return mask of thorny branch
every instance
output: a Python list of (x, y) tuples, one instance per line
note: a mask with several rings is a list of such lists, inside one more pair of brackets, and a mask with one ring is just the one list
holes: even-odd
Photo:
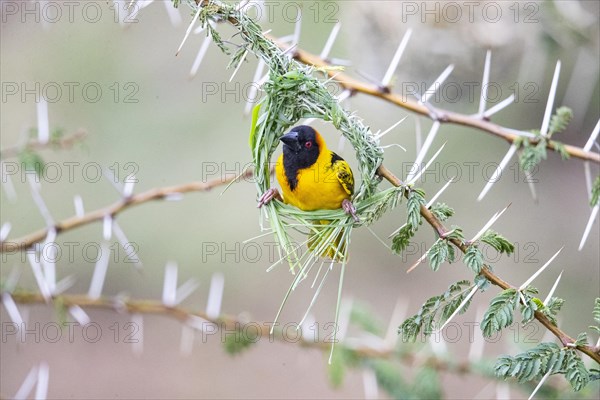
[(37, 231), (12, 240), (7, 240), (0, 242), (0, 253), (22, 251), (27, 249), (36, 243), (43, 241), (47, 236), (50, 230), (54, 228), (57, 234), (97, 221), (101, 221), (107, 216), (113, 217), (125, 210), (131, 207), (155, 200), (162, 200), (169, 197), (191, 192), (205, 192), (219, 186), (225, 185), (237, 180), (249, 178), (253, 176), (253, 169), (247, 169), (240, 175), (231, 175), (205, 182), (196, 181), (174, 186), (158, 188), (153, 189), (126, 197), (108, 206), (88, 213), (82, 216), (73, 216), (57, 223), (52, 227), (43, 228)]
[(5, 160), (11, 158), (17, 157), (22, 150), (39, 150), (51, 146), (55, 146), (64, 149), (69, 149), (82, 140), (88, 135), (84, 130), (79, 130), (72, 134), (56, 139), (49, 139), (48, 143), (43, 143), (36, 139), (31, 139), (22, 145), (18, 145), (7, 148), (1, 151), (0, 159)]
[[(332, 80), (353, 93), (358, 92), (382, 99), (410, 111), (433, 119), (443, 123), (450, 123), (474, 128), (504, 139), (512, 145), (520, 136), (499, 125), (480, 117), (467, 115), (441, 109), (434, 109), (418, 102), (403, 98), (403, 96), (393, 93), (390, 87), (385, 87), (361, 81), (347, 74), (336, 69), (332, 69), (333, 65), (318, 56), (297, 48), (291, 50), (294, 58), (300, 62), (317, 67), (324, 68)], [(600, 164), (600, 154), (585, 150), (575, 146), (564, 144), (565, 151), (572, 157)], [(283, 50), (288, 50), (291, 46), (273, 37), (267, 36)], [(557, 148), (554, 142), (548, 140), (547, 149), (557, 152)], [(537, 140), (533, 139), (531, 143), (535, 144)]]

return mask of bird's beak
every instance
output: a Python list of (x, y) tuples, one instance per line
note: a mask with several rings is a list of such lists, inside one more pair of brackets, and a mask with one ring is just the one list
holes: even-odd
[(298, 133), (293, 131), (282, 136), (280, 139), (284, 144), (284, 145), (289, 147), (289, 148), (295, 152), (298, 152), (301, 148), (301, 147), (298, 141)]

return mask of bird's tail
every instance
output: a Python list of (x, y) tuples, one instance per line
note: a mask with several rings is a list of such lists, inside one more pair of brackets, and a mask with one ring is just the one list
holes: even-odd
[(347, 252), (346, 243), (343, 239), (346, 228), (342, 228), (337, 233), (335, 227), (331, 226), (330, 227), (331, 221), (327, 220), (319, 220), (314, 222), (313, 228), (309, 234), (308, 243), (308, 247), (310, 251), (318, 251), (320, 252), (319, 256), (329, 258), (336, 262), (340, 262), (347, 261)]

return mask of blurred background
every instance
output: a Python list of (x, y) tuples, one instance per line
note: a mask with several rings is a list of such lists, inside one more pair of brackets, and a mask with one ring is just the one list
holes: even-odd
[[(87, 212), (120, 200), (116, 189), (131, 172), (137, 177), (134, 193), (194, 181), (207, 181), (241, 173), (251, 161), (248, 139), (250, 120), (244, 113), (258, 60), (250, 55), (230, 82), (229, 58), (211, 44), (194, 77), (190, 73), (206, 33), (193, 33), (175, 56), (193, 15), (185, 4), (175, 11), (169, 1), (137, 2), (126, 12), (127, 2), (2, 2), (1, 38), (2, 117), (0, 126), (3, 169), (1, 223), (10, 223), (9, 241), (46, 226), (18, 157), (6, 157), (5, 149), (20, 149), (38, 129), (39, 99), (46, 97), (49, 132), (62, 131), (65, 138), (81, 130), (88, 134), (71, 149), (42, 149), (37, 153), (60, 174), (40, 179), (39, 193), (55, 222), (75, 215), (74, 196), (80, 196)], [(488, 108), (515, 94), (516, 101), (491, 119), (512, 129), (540, 129), (556, 61), (563, 62), (554, 106), (571, 106), (575, 117), (565, 132), (554, 139), (582, 147), (599, 119), (599, 2), (570, 0), (539, 2), (481, 2), (337, 1), (267, 2), (267, 6), (247, 8), (272, 35), (282, 37), (294, 32), (299, 7), (303, 15), (298, 47), (319, 55), (333, 26), (342, 25), (329, 57), (355, 77), (378, 84), (408, 28), (413, 32), (393, 79), (393, 91), (411, 97), (408, 87), (424, 91), (450, 63), (455, 69), (430, 104), (466, 114), (477, 114), (486, 50), (492, 49), (490, 81), (497, 93), (489, 93)], [(49, 368), (48, 398), (324, 398), (389, 397), (383, 389), (373, 396), (370, 374), (350, 368), (339, 388), (330, 385), (326, 351), (263, 339), (242, 353), (230, 357), (223, 348), (221, 335), (195, 334), (191, 348), (181, 351), (182, 323), (165, 315), (143, 315), (140, 332), (130, 330), (131, 315), (91, 308), (83, 308), (102, 331), (98, 341), (85, 340), (81, 326), (75, 326), (73, 341), (65, 333), (53, 344), (42, 328), (61, 319), (53, 305), (17, 305), (33, 333), (24, 339), (8, 333), (9, 315), (2, 307), (1, 397), (14, 396), (32, 368), (45, 361)], [(445, 142), (445, 149), (420, 184), (430, 197), (455, 175), (456, 179), (440, 199), (456, 210), (448, 225), (459, 224), (470, 239), (494, 213), (512, 204), (493, 228), (515, 243), (515, 254), (507, 258), (488, 253), (497, 274), (517, 287), (564, 245), (561, 255), (534, 283), (543, 299), (562, 270), (562, 278), (555, 295), (566, 299), (558, 324), (573, 337), (589, 327), (594, 298), (600, 296), (599, 232), (597, 219), (582, 251), (577, 249), (591, 212), (582, 161), (550, 153), (533, 173), (538, 200), (534, 200), (516, 157), (483, 201), (475, 200), (509, 147), (507, 143), (481, 131), (443, 124), (426, 160)], [(269, 235), (245, 242), (261, 234), (254, 182), (246, 178), (223, 192), (222, 186), (207, 193), (188, 193), (178, 201), (153, 201), (120, 213), (116, 221), (134, 247), (142, 267), (132, 263), (114, 235), (106, 242), (111, 255), (102, 295), (161, 300), (166, 263), (177, 262), (179, 284), (193, 277), (200, 285), (181, 305), (204, 312), (213, 276), (225, 278), (221, 312), (259, 323), (272, 321), (293, 277), (285, 266), (264, 272), (277, 259), (272, 252), (274, 239)], [(430, 229), (423, 225), (407, 253), (398, 257), (380, 242), (406, 221), (404, 203), (368, 229), (354, 230), (343, 292), (345, 303), (363, 306), (385, 333), (396, 308), (395, 320), (415, 314), (426, 299), (444, 292), (449, 284), (472, 276), (460, 262), (443, 265), (435, 274), (425, 263), (407, 276), (405, 272), (435, 240)], [(345, 102), (345, 108), (357, 113), (373, 131), (384, 130), (406, 116), (406, 120), (382, 139), (382, 145), (401, 144), (386, 148), (385, 164), (403, 178), (417, 155), (417, 124), (425, 137), (432, 122), (375, 98), (358, 94)], [(65, 294), (87, 294), (103, 235), (103, 223), (94, 223), (60, 234), (56, 240), (63, 254), (56, 266), (58, 280), (73, 275), (75, 281)], [(441, 373), (444, 398), (528, 397), (533, 387), (503, 386), (478, 374)], [(466, 362), (474, 339), (468, 333), (498, 289), (476, 295), (468, 312), (456, 319), (459, 338), (423, 344), (421, 353)], [(514, 354), (550, 337), (533, 321), (531, 330), (516, 324), (482, 349), (481, 362), (490, 366), (500, 354)], [(327, 323), (334, 320), (339, 270), (334, 268), (312, 312), (323, 342)], [(20, 272), (19, 289), (39, 290), (25, 252), (2, 254), (1, 278), (5, 283), (13, 271)], [(280, 319), (282, 324), (299, 322), (313, 295), (309, 280), (292, 294)], [(315, 122), (331, 146), (357, 169), (352, 148), (327, 124)], [(572, 393), (561, 376), (547, 382), (566, 389), (565, 397), (597, 398), (598, 383), (579, 395)], [(346, 333), (346, 340), (375, 340), (355, 327)], [(231, 26), (217, 26), (224, 39), (235, 41)], [(124, 338), (130, 333), (144, 342), (133, 345)], [(590, 166), (593, 178), (598, 175), (598, 165)]]

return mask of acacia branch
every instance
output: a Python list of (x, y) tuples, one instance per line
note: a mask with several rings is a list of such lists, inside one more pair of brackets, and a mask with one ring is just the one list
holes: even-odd
[(231, 183), (239, 179), (245, 179), (253, 176), (253, 170), (249, 168), (244, 171), (241, 175), (231, 175), (205, 182), (197, 181), (179, 185), (151, 189), (147, 191), (124, 198), (108, 206), (88, 213), (82, 216), (73, 216), (57, 223), (52, 227), (43, 228), (39, 230), (15, 239), (0, 242), (0, 253), (22, 251), (27, 249), (36, 243), (43, 241), (47, 236), (51, 229), (55, 229), (57, 234), (97, 221), (101, 221), (107, 216), (114, 217), (126, 209), (155, 200), (162, 200), (169, 196), (177, 195), (192, 192), (206, 192), (216, 187)]
[[(563, 346), (573, 346), (575, 340), (555, 325), (541, 312), (535, 310), (535, 317), (540, 323), (560, 340)], [(435, 216), (427, 207), (421, 205), (420, 210), (420, 214), (427, 222), (441, 237), (445, 237), (450, 231)], [(480, 273), (493, 284), (503, 289), (508, 289), (510, 288), (518, 290), (518, 288), (505, 281), (491, 271), (485, 264)], [(378, 168), (378, 174), (384, 178), (393, 185), (397, 187), (402, 186), (402, 182), (383, 165)], [(600, 364), (600, 350), (592, 346), (576, 346), (576, 348)], [(448, 238), (448, 240), (456, 246), (463, 253), (467, 253), (468, 245), (456, 238)]]
[[(384, 87), (359, 80), (334, 68), (332, 64), (316, 55), (295, 47), (292, 51), (293, 56), (296, 60), (305, 64), (325, 69), (328, 76), (342, 87), (354, 93), (358, 92), (382, 99), (412, 112), (425, 116), (442, 123), (448, 123), (460, 125), (480, 130), (501, 138), (512, 144), (522, 137), (510, 131), (506, 128), (481, 117), (462, 114), (442, 109), (434, 109), (418, 102), (407, 99), (400, 95), (392, 92), (390, 87)], [(600, 154), (585, 150), (575, 146), (564, 144), (564, 150), (572, 157), (600, 164)], [(291, 46), (269, 35), (266, 36), (283, 50), (288, 50)], [(547, 149), (557, 152), (557, 145), (552, 141), (547, 141)], [(536, 144), (538, 140), (532, 137), (531, 143)]]
[(24, 150), (38, 150), (52, 146), (59, 147), (63, 149), (70, 149), (77, 143), (83, 140), (88, 134), (83, 130), (79, 130), (70, 135), (58, 138), (51, 138), (46, 142), (42, 142), (37, 139), (31, 139), (23, 145), (12, 146), (2, 150), (0, 157), (3, 160), (16, 157)]

